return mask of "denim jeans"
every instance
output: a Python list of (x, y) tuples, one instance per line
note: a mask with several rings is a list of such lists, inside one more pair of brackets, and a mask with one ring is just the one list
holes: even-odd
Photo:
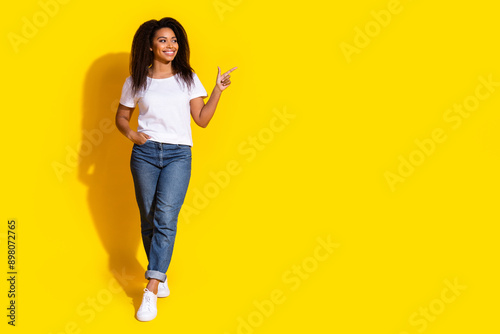
[(139, 208), (141, 221), (141, 231), (143, 243), (149, 263), (145, 275), (146, 279), (154, 278), (164, 282), (166, 278), (166, 273), (171, 260), (177, 228), (178, 216), (186, 194), (191, 174), (191, 147), (187, 145), (167, 144), (148, 140), (145, 144), (141, 145), (134, 144), (132, 151), (130, 165), (134, 183), (136, 197)]

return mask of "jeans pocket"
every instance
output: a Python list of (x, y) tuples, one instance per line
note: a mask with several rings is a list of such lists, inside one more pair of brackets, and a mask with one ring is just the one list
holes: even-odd
[(177, 149), (186, 154), (191, 154), (191, 146), (183, 144), (176, 144)]
[(142, 144), (138, 144), (134, 143), (133, 147), (133, 151), (141, 150), (145, 150), (143, 149), (147, 146), (150, 146), (146, 144), (149, 144), (150, 141), (148, 139), (146, 142)]

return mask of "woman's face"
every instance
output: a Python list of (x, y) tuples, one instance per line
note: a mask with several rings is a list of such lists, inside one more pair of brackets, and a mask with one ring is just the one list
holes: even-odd
[(152, 50), (154, 54), (154, 59), (161, 62), (166, 63), (173, 61), (176, 55), (178, 50), (178, 46), (177, 39), (172, 29), (168, 28), (162, 28), (157, 30), (155, 35), (153, 39), (153, 43)]

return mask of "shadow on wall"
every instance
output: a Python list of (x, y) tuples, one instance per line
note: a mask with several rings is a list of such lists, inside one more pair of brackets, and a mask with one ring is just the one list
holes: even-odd
[[(122, 86), (128, 74), (129, 53), (118, 53), (105, 55), (94, 62), (87, 73), (84, 85), (82, 116), (82, 145), (80, 151), (79, 180), (88, 187), (88, 203), (98, 235), (109, 257), (109, 269), (127, 294), (133, 300), (135, 308), (139, 306), (144, 286), (144, 269), (136, 257), (138, 246), (142, 247), (139, 212), (135, 200), (134, 188), (129, 166), (130, 156), (133, 144), (122, 135), (116, 127), (114, 120), (120, 97)], [(137, 126), (131, 122), (132, 127)]]

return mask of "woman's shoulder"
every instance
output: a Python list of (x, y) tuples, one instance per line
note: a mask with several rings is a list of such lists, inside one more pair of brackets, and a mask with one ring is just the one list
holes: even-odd
[(200, 82), (201, 82), (201, 81), (198, 76), (197, 73), (196, 74), (193, 70), (192, 74), (192, 78), (195, 83)]
[(133, 77), (129, 75), (129, 76), (125, 78), (124, 83), (124, 85), (128, 85), (128, 86), (132, 85), (133, 81), (132, 78)]

